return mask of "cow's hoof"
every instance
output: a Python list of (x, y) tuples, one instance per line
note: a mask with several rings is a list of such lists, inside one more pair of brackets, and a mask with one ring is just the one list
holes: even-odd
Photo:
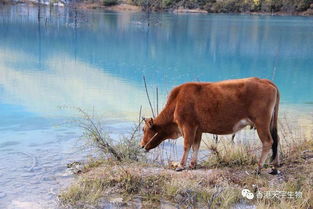
[(177, 172), (179, 172), (185, 170), (185, 168), (183, 167), (178, 167), (174, 170)]
[(190, 165), (189, 168), (191, 170), (195, 170), (197, 166), (195, 165)]
[(275, 175), (276, 175), (280, 173), (277, 169), (272, 169), (272, 171), (268, 174)]

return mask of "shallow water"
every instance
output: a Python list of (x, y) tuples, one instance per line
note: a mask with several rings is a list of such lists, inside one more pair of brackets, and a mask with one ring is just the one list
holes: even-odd
[(88, 111), (94, 111), (106, 120), (108, 130), (115, 134), (128, 132), (131, 122), (137, 119), (140, 105), (143, 105), (144, 115), (150, 115), (141, 76), (146, 76), (153, 103), (156, 107), (155, 88), (159, 88), (160, 107), (164, 104), (167, 93), (175, 85), (188, 81), (210, 81), (255, 76), (272, 79), (279, 87), (281, 92), (283, 111), (296, 113), (297, 117), (304, 112), (309, 122), (312, 118), (313, 91), (313, 17), (282, 17), (241, 15), (167, 14), (152, 14), (148, 22), (147, 16), (142, 13), (90, 11), (81, 11), (63, 8), (17, 6), (0, 6), (0, 186), (0, 208), (56, 208), (56, 194), (61, 186), (69, 182), (72, 176), (66, 171), (66, 163), (82, 159), (89, 153), (79, 151), (77, 141), (81, 131), (63, 123), (78, 114), (73, 108), (58, 108), (59, 106), (80, 107)]

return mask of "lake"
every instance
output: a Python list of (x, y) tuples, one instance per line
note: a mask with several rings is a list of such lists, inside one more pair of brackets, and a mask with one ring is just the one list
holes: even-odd
[(153, 105), (156, 111), (156, 87), (159, 92), (159, 109), (164, 105), (168, 92), (176, 85), (189, 81), (214, 81), (255, 76), (273, 80), (279, 87), (281, 94), (282, 112), (305, 117), (306, 127), (312, 127), (313, 91), (313, 17), (206, 14), (183, 14), (153, 13), (149, 17), (143, 13), (121, 12), (107, 12), (96, 10), (84, 11), (66, 8), (56, 8), (28, 6), (24, 5), (8, 6), (0, 5), (0, 186), (0, 208), (55, 208), (57, 204), (56, 195), (60, 188), (69, 182), (71, 178), (66, 169), (66, 164), (86, 157), (89, 153), (80, 151), (78, 141), (81, 131), (74, 126), (63, 124), (77, 115), (74, 107), (79, 107), (89, 112), (94, 112), (103, 118), (109, 132), (115, 134), (126, 133), (137, 119), (139, 110), (142, 104), (144, 116), (151, 116), (143, 82), (145, 76)]

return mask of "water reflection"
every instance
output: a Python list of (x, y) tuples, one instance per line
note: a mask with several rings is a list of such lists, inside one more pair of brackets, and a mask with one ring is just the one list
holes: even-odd
[(139, 108), (141, 104), (145, 104), (144, 95), (144, 89), (130, 85), (125, 81), (120, 78), (117, 78), (101, 70), (70, 58), (65, 55), (61, 55), (45, 59), (45, 62), (40, 62), (44, 67), (45, 71), (34, 71), (27, 69), (25, 65), (23, 71), (15, 68), (10, 61), (11, 57), (17, 58), (26, 65), (33, 63), (32, 57), (25, 54), (19, 54), (6, 50), (1, 50), (6, 52), (0, 54), (0, 61), (2, 64), (0, 67), (0, 84), (3, 90), (2, 99), (2, 103), (9, 103), (18, 104), (24, 107), (27, 111), (45, 116), (58, 116), (67, 113), (56, 108), (61, 105), (92, 108), (97, 112), (104, 112), (104, 117), (113, 118), (126, 118), (130, 119), (136, 117), (134, 114)]

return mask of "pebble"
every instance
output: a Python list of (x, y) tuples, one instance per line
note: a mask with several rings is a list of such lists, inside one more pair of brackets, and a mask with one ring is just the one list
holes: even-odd
[(127, 203), (123, 202), (123, 198), (119, 198), (121, 197), (117, 198), (113, 198), (110, 200), (110, 204), (111, 203), (120, 207), (126, 205), (126, 204)]

